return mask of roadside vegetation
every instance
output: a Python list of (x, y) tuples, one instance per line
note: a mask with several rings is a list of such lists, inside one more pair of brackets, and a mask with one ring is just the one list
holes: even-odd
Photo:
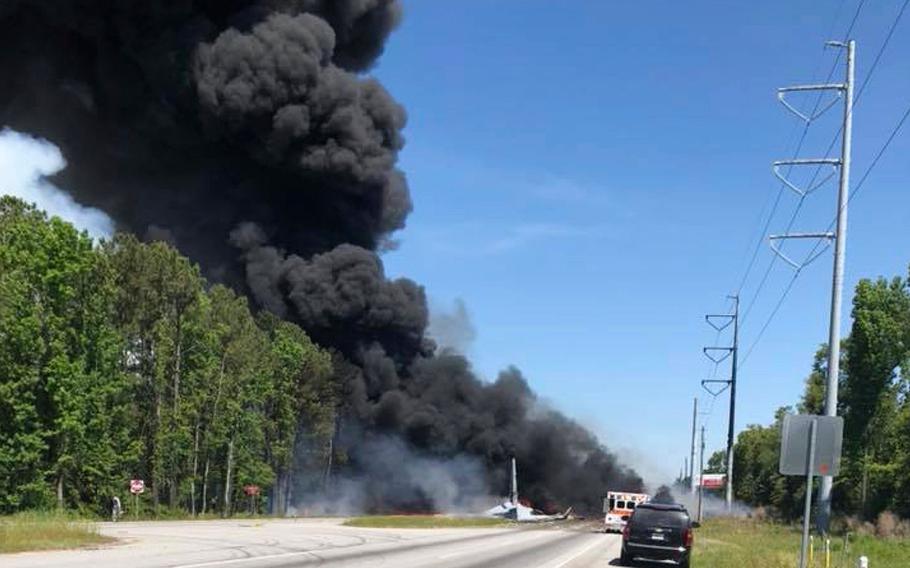
[[(66, 509), (107, 519), (113, 496), (120, 497), (127, 518), (134, 516), (134, 501), (127, 491), (130, 478), (143, 478), (148, 489), (139, 502), (139, 516), (182, 510), (187, 513), (229, 515), (236, 511), (263, 510), (267, 494), (282, 512), (293, 478), (300, 490), (320, 486), (331, 459), (337, 397), (331, 379), (332, 355), (315, 345), (300, 327), (267, 314), (253, 315), (246, 299), (226, 287), (205, 282), (198, 267), (165, 242), (144, 243), (124, 233), (97, 244), (85, 233), (12, 197), (0, 200), (0, 483), (0, 515), (27, 510)], [(259, 497), (247, 498), (244, 486), (259, 486)]]
[[(852, 325), (850, 335), (843, 341), (838, 414), (844, 418), (843, 456), (840, 473), (835, 479), (833, 502), (836, 513), (847, 519), (852, 527), (877, 524), (881, 515), (891, 515), (898, 530), (902, 519), (910, 520), (910, 435), (910, 277), (861, 279), (856, 287), (852, 303)], [(751, 424), (738, 435), (734, 449), (734, 490), (736, 499), (752, 507), (762, 508), (779, 521), (795, 521), (801, 516), (805, 492), (805, 480), (800, 477), (784, 477), (778, 473), (780, 431), (783, 417), (789, 413), (823, 414), (828, 347), (823, 344), (814, 355), (802, 397), (794, 407), (779, 408), (770, 426)], [(724, 453), (718, 451), (709, 459), (707, 471), (720, 474), (724, 469)]]
[(92, 523), (69, 515), (57, 513), (38, 513), (32, 512), (0, 517), (0, 553), (11, 553), (29, 551), (73, 548), (112, 542), (114, 539), (100, 535)]
[(503, 519), (480, 517), (455, 517), (439, 515), (391, 515), (389, 516), (366, 516), (354, 517), (344, 522), (345, 526), (368, 528), (411, 528), (420, 529), (443, 528), (475, 528), (506, 527), (512, 524), (508, 521)]
[[(799, 526), (746, 519), (716, 518), (706, 520), (700, 529), (696, 531), (693, 566), (697, 568), (791, 568), (798, 564), (801, 534)], [(853, 568), (860, 556), (868, 556), (872, 568), (905, 568), (910, 557), (910, 539), (895, 537), (885, 538), (869, 534), (845, 533), (831, 537), (831, 568)], [(825, 567), (823, 543), (815, 537), (813, 561), (810, 566)]]

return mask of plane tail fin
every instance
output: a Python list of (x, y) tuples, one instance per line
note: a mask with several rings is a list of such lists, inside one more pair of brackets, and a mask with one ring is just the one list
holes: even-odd
[(517, 470), (516, 461), (514, 457), (511, 460), (511, 475), (510, 498), (510, 502), (514, 505), (518, 505), (518, 499), (517, 474)]

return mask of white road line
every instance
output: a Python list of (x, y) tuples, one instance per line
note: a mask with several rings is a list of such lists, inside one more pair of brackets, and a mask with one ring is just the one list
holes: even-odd
[(217, 566), (247, 562), (267, 560), (299, 556), (312, 555), (313, 551), (302, 551), (300, 552), (294, 552), (255, 556), (222, 560), (208, 561), (200, 563), (177, 565), (171, 568), (201, 568), (209, 566)]
[(602, 540), (598, 539), (594, 539), (592, 543), (578, 552), (569, 556), (564, 557), (559, 560), (557, 564), (548, 565), (547, 568), (561, 568), (570, 562), (576, 559), (584, 554), (596, 546), (601, 544)]

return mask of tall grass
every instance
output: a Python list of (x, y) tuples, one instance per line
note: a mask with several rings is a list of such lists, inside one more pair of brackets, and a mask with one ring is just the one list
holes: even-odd
[(10, 553), (26, 551), (62, 549), (101, 544), (112, 541), (114, 539), (100, 535), (92, 523), (64, 513), (30, 512), (10, 516), (0, 517), (0, 553)]
[[(706, 520), (703, 526), (696, 530), (693, 563), (693, 568), (791, 568), (798, 564), (801, 536), (800, 527), (746, 519), (717, 518)], [(869, 557), (870, 566), (876, 568), (907, 568), (910, 564), (910, 539), (884, 539), (869, 535), (839, 535), (831, 538), (831, 568), (854, 568), (858, 557), (862, 555)], [(820, 538), (815, 538), (813, 560), (809, 565), (816, 568), (825, 566), (824, 545)]]

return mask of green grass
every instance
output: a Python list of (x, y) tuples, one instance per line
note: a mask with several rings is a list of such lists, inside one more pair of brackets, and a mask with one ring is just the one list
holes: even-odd
[[(709, 519), (696, 531), (693, 568), (791, 568), (797, 565), (800, 545), (800, 530), (798, 526), (782, 525), (743, 519)], [(866, 555), (872, 568), (907, 568), (910, 555), (910, 539), (881, 539), (870, 536), (849, 535), (846, 554), (844, 554), (844, 536), (832, 537), (831, 568), (853, 568), (859, 556)], [(824, 567), (823, 543), (814, 538), (814, 563), (809, 565), (819, 568)]]
[(389, 516), (364, 516), (351, 518), (344, 522), (345, 526), (368, 528), (412, 528), (419, 529), (442, 528), (475, 528), (504, 527), (510, 525), (509, 521), (495, 518), (477, 517), (453, 517), (437, 515), (391, 515)]
[(23, 513), (0, 518), (0, 553), (73, 548), (110, 542), (114, 540), (99, 534), (92, 523), (63, 514), (49, 513)]

